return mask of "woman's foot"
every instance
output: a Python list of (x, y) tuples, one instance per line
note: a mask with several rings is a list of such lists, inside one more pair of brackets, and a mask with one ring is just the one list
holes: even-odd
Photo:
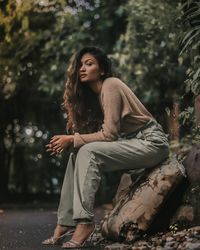
[(61, 225), (57, 225), (54, 231), (54, 232), (53, 236), (43, 241), (42, 244), (47, 245), (52, 245), (61, 244), (61, 241), (65, 236), (73, 234), (74, 230), (74, 227), (72, 227)]
[(75, 231), (73, 235), (71, 240), (67, 242), (63, 243), (62, 248), (70, 248), (79, 247), (83, 246), (88, 239), (93, 235), (95, 228), (95, 224), (77, 224), (76, 230)]

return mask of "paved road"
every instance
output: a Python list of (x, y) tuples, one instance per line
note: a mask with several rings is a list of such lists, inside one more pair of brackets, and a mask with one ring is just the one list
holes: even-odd
[[(43, 209), (14, 209), (16, 210), (10, 209), (5, 209), (3, 213), (0, 214), (0, 250), (46, 250), (61, 249), (61, 246), (42, 246), (41, 242), (52, 234), (54, 227), (56, 223), (56, 210), (52, 209), (51, 210)], [(96, 248), (89, 248), (92, 249), (98, 249)]]

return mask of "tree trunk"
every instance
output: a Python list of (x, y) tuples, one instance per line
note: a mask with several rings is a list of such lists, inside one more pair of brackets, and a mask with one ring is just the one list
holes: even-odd
[(175, 100), (174, 102), (173, 100), (173, 106), (172, 110), (170, 110), (169, 120), (168, 121), (168, 127), (170, 140), (177, 140), (178, 142), (179, 138), (180, 131), (178, 118), (180, 111), (180, 107), (178, 106), (180, 106), (179, 102)]
[(0, 199), (2, 199), (8, 195), (9, 191), (8, 184), (9, 184), (9, 180), (10, 160), (10, 156), (6, 149), (5, 142), (5, 138), (6, 128), (8, 124), (8, 120), (9, 120), (7, 112), (8, 112), (6, 108), (7, 104), (3, 96), (0, 95), (0, 117), (2, 118), (0, 124)]
[(8, 193), (8, 188), (9, 172), (9, 168), (7, 163), (6, 150), (4, 142), (4, 133), (5, 129), (2, 123), (0, 126), (0, 198), (7, 195)]

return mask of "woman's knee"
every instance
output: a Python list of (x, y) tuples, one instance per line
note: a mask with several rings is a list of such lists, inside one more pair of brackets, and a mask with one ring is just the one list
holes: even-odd
[(99, 151), (100, 151), (104, 148), (102, 144), (102, 142), (90, 142), (92, 143), (88, 143), (84, 145), (79, 149), (78, 154), (80, 156), (84, 155), (88, 155), (89, 153), (89, 155), (94, 154)]
[(89, 143), (82, 146), (79, 150), (77, 154), (76, 161), (76, 163), (80, 163), (82, 164), (86, 161), (88, 162), (94, 160), (95, 157), (93, 147), (92, 145), (95, 143), (91, 142), (93, 143)]
[(101, 156), (104, 148), (102, 144), (103, 143), (97, 142), (93, 142), (86, 144), (82, 146), (79, 150), (77, 154), (76, 160), (76, 164), (74, 165), (90, 165), (92, 164), (93, 166), (96, 165), (100, 166), (102, 162), (102, 158)]

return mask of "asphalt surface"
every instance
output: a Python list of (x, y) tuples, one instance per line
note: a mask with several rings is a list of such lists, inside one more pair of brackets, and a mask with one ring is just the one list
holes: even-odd
[[(56, 209), (9, 209), (3, 208), (4, 212), (0, 214), (0, 250), (46, 250), (61, 249), (61, 246), (44, 246), (40, 243), (45, 239), (51, 236), (53, 231), (56, 224)], [(98, 247), (91, 247), (89, 248), (83, 248), (86, 249), (101, 249)]]

